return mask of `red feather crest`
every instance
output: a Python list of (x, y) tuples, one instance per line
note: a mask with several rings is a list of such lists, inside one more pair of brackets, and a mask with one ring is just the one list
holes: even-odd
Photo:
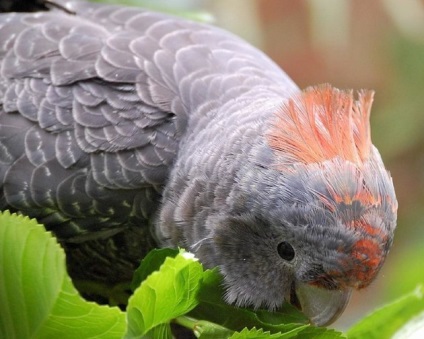
[(321, 162), (338, 156), (346, 160), (360, 165), (369, 158), (371, 143), (369, 119), (374, 92), (364, 90), (358, 91), (358, 101), (354, 98), (353, 91), (342, 91), (327, 85), (321, 85), (316, 87), (310, 87), (288, 101), (281, 109), (276, 112), (276, 120), (267, 135), (269, 144), (273, 149), (284, 156), (288, 163), (300, 162), (305, 164)]

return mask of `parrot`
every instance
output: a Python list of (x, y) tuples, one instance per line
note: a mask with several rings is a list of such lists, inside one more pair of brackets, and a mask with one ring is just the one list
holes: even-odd
[(370, 115), (374, 92), (370, 90), (346, 90), (323, 84), (300, 89), (291, 78), (264, 53), (235, 35), (213, 25), (139, 8), (74, 0), (46, 1), (46, 10), (24, 13), (3, 13), (0, 19), (0, 209), (15, 211), (36, 219), (53, 233), (65, 250), (68, 270), (74, 282), (91, 281), (113, 286), (130, 281), (136, 267), (149, 250), (156, 247), (180, 247), (192, 252), (206, 268), (217, 267), (222, 275), (225, 301), (236, 306), (276, 310), (286, 302), (301, 310), (316, 326), (325, 326), (335, 321), (343, 313), (353, 291), (365, 288), (376, 278), (392, 245), (396, 223), (398, 206), (392, 178), (371, 140)]

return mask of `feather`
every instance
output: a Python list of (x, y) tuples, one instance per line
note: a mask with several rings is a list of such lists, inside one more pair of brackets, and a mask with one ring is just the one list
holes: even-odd
[(328, 85), (322, 85), (306, 89), (305, 91), (284, 103), (281, 109), (275, 112), (275, 121), (267, 134), (267, 138), (270, 145), (277, 153), (284, 155), (283, 163), (278, 164), (279, 168), (284, 168), (288, 165), (298, 162), (306, 164), (320, 162), (338, 157), (356, 164), (362, 164), (369, 158), (371, 147), (369, 116), (373, 95), (373, 91), (360, 91), (359, 100), (355, 101), (352, 92), (338, 90)]

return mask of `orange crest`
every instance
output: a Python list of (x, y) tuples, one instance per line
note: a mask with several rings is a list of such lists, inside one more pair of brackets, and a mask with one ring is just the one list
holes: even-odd
[(269, 145), (277, 152), (286, 157), (289, 163), (301, 162), (306, 164), (320, 162), (331, 159), (337, 156), (357, 164), (361, 164), (369, 158), (371, 143), (369, 119), (374, 91), (361, 90), (357, 101), (354, 101), (353, 91), (341, 91), (326, 84), (315, 87), (310, 87), (286, 102), (281, 109), (276, 112), (276, 120), (267, 135)]

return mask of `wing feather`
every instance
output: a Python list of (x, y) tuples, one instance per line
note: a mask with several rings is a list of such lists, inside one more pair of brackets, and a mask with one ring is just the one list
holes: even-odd
[[(202, 112), (215, 109), (227, 101), (230, 95), (237, 95), (257, 83), (261, 83), (275, 91), (285, 91), (276, 85), (279, 80), (293, 85), (280, 70), (261, 53), (227, 32), (206, 25), (138, 9), (76, 1), (56, 0), (75, 15), (58, 10), (28, 14), (5, 14), (0, 16), (0, 104), (0, 149), (4, 151), (0, 157), (0, 183), (4, 197), (0, 199), (47, 222), (59, 222), (70, 227), (66, 232), (55, 226), (55, 232), (71, 237), (104, 229), (118, 227), (133, 218), (142, 224), (153, 214), (158, 202), (159, 194), (166, 182), (178, 150), (179, 143), (196, 111)], [(98, 223), (94, 227), (87, 220)]]

